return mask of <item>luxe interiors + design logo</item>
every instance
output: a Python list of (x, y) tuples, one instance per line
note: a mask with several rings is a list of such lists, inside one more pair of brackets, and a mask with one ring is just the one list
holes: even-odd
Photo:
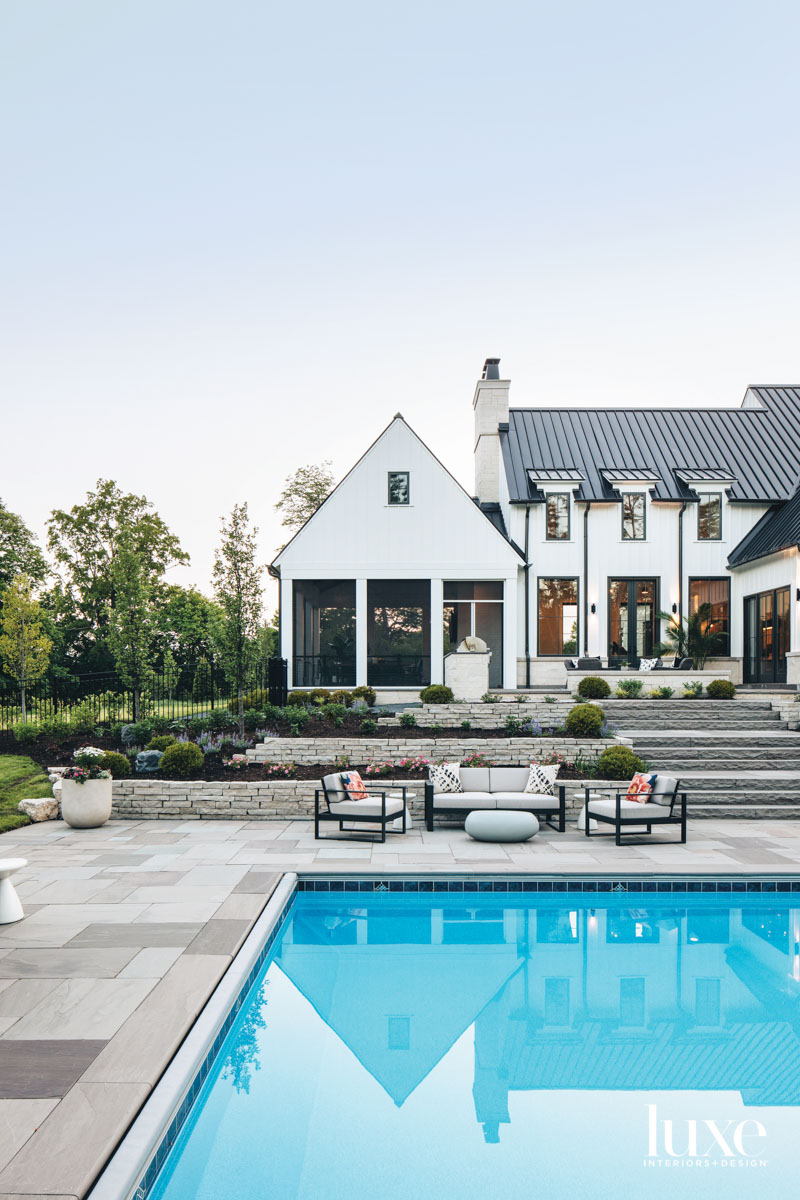
[(768, 1159), (762, 1157), (767, 1131), (761, 1121), (749, 1118), (737, 1121), (733, 1119), (721, 1121), (706, 1119), (685, 1118), (677, 1119), (660, 1117), (655, 1103), (646, 1105), (648, 1117), (648, 1152), (643, 1164), (645, 1167), (680, 1168), (757, 1168), (767, 1166)]

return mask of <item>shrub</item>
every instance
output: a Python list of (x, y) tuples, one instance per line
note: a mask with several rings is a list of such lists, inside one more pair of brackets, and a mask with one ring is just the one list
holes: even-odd
[(706, 693), (709, 698), (720, 699), (734, 699), (736, 692), (736, 687), (731, 681), (722, 679), (718, 679), (710, 681), (706, 687)]
[(71, 709), (69, 723), (72, 734), (89, 734), (93, 733), (96, 725), (96, 719), (93, 711), (90, 705), (83, 703)]
[(627, 746), (613, 746), (605, 749), (599, 756), (594, 767), (594, 772), (598, 778), (626, 780), (631, 778), (634, 774), (645, 770), (646, 764)]
[(123, 724), (119, 722), (112, 724), (110, 731), (110, 735), (115, 742), (120, 743), (122, 742), (122, 734)]
[(394, 770), (393, 762), (385, 759), (384, 761), (369, 763), (365, 768), (364, 774), (368, 777), (380, 776), (384, 776), (392, 774)]
[(578, 704), (571, 709), (566, 718), (565, 729), (568, 735), (574, 737), (599, 737), (602, 729), (604, 718), (603, 710), (596, 705), (588, 704)]
[(309, 693), (305, 691), (294, 690), (288, 693), (287, 700), (287, 705), (292, 706), (305, 706), (309, 701)]
[[(243, 695), (243, 706), (245, 710), (252, 709), (261, 709), (266, 699), (266, 692), (262, 689), (256, 689)], [(238, 714), (238, 697), (228, 703), (227, 710), (234, 715)]]
[(301, 730), (311, 719), (311, 714), (307, 709), (294, 706), (283, 710), (285, 718), (289, 723), (291, 733), (296, 736)]
[(522, 736), (525, 732), (525, 721), (521, 718), (512, 714), (507, 716), (504, 722), (504, 730), (511, 736)]
[(615, 695), (620, 698), (627, 699), (632, 699), (640, 697), (643, 689), (643, 681), (636, 679), (621, 679), (616, 688)]
[(40, 727), (38, 723), (29, 721), (30, 722), (20, 722), (14, 725), (12, 730), (15, 741), (22, 744), (32, 743), (36, 740), (40, 732)]
[(405, 711), (400, 714), (399, 721), (400, 726), (407, 728), (413, 727), (417, 725), (417, 720), (415, 714), (409, 711)]
[(267, 777), (282, 778), (293, 778), (296, 774), (297, 768), (294, 762), (282, 763), (264, 762), (263, 768)]
[(683, 697), (689, 699), (702, 697), (703, 685), (701, 681), (689, 681), (684, 684), (683, 689)]
[(42, 719), (39, 723), (39, 732), (57, 741), (64, 740), (72, 735), (68, 725), (62, 720), (55, 717)]
[(461, 722), (460, 727), (463, 730), (467, 731), (471, 730), (472, 726), (471, 722), (469, 720), (465, 720)]
[(331, 694), (328, 689), (322, 687), (318, 687), (311, 690), (308, 694), (308, 699), (315, 705), (322, 705), (326, 703), (330, 700)]
[(367, 718), (361, 722), (361, 731), (365, 733), (371, 734), (376, 732), (378, 728), (377, 722), (373, 719)]
[(588, 676), (580, 680), (577, 690), (579, 696), (586, 699), (600, 699), (607, 698), (611, 693), (610, 687), (606, 680), (599, 677), (592, 676)]
[(500, 697), (496, 695), (487, 692), (482, 695), (481, 700), (484, 703), (497, 703), (500, 701)]
[(195, 742), (175, 742), (165, 750), (159, 765), (160, 771), (165, 775), (174, 776), (178, 778), (186, 778), (202, 769), (204, 761), (203, 751)]
[(244, 711), (243, 717), (245, 731), (252, 732), (263, 727), (266, 723), (266, 714), (262, 711), (254, 708), (250, 708)]
[(352, 705), (354, 697), (352, 692), (345, 689), (338, 689), (332, 693), (330, 698), (332, 703), (339, 704), (349, 707)]
[(155, 715), (147, 718), (154, 734), (159, 735), (164, 735), (169, 731), (170, 725), (170, 720), (164, 716)]
[(454, 702), (454, 694), (451, 688), (445, 685), (430, 685), (421, 690), (419, 697), (422, 702), (426, 704), (448, 704)]
[(220, 733), (225, 732), (236, 727), (237, 722), (233, 715), (225, 709), (216, 708), (211, 710), (206, 720), (206, 727), (213, 732)]
[(137, 723), (124, 725), (121, 731), (121, 740), (124, 745), (132, 745), (145, 746), (153, 734), (153, 729), (148, 721), (142, 721)]
[(265, 724), (273, 723), (285, 718), (285, 710), (275, 705), (267, 703), (261, 706), (260, 711)]
[(132, 773), (132, 769), (129, 759), (123, 754), (106, 751), (101, 759), (100, 764), (102, 768), (110, 771), (112, 778), (116, 779), (129, 778)]
[(207, 731), (208, 727), (207, 720), (201, 717), (196, 717), (190, 719), (187, 723), (186, 728), (187, 732), (190, 736), (195, 738)]
[(360, 685), (352, 690), (352, 695), (354, 699), (359, 699), (365, 701), (368, 706), (372, 707), (375, 705), (377, 697), (375, 689), (366, 685)]
[(176, 743), (176, 737), (167, 734), (153, 737), (146, 746), (145, 749), (150, 750), (158, 750), (164, 752), (170, 746)]
[(664, 686), (660, 686), (651, 690), (650, 696), (655, 699), (669, 699), (673, 694), (673, 688), (665, 685)]
[(327, 721), (334, 725), (341, 726), (347, 713), (347, 709), (345, 705), (332, 702), (328, 702), (319, 706), (317, 712), (311, 715), (323, 717)]

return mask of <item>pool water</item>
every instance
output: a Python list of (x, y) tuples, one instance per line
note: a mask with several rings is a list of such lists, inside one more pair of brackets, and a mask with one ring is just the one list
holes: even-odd
[(710, 1197), (759, 1197), (794, 1193), (800, 1129), (800, 914), (788, 897), (564, 893), (556, 895), (300, 893), (150, 1194), (164, 1200), (320, 1200), (562, 1197), (679, 1196), (689, 1190)]

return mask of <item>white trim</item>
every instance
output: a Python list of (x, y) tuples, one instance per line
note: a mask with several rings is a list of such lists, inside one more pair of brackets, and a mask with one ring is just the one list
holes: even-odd
[(356, 686), (363, 686), (367, 684), (368, 643), (367, 638), (368, 604), (367, 592), (368, 580), (359, 576), (356, 580), (356, 606), (355, 610), (356, 632)]

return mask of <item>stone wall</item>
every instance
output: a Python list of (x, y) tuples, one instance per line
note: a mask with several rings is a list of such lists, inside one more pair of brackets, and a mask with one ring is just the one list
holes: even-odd
[(571, 762), (577, 757), (594, 761), (603, 750), (614, 744), (631, 744), (627, 738), (593, 739), (510, 737), (486, 739), (480, 737), (439, 735), (435, 738), (404, 739), (383, 737), (357, 738), (343, 736), (323, 737), (272, 738), (247, 751), (248, 758), (256, 762), (294, 763), (303, 765), (332, 764), (339, 756), (345, 756), (355, 765), (378, 761), (389, 761), (396, 763), (405, 758), (425, 757), (438, 762), (459, 760), (475, 753), (483, 754), (498, 765), (517, 765), (558, 753)]

